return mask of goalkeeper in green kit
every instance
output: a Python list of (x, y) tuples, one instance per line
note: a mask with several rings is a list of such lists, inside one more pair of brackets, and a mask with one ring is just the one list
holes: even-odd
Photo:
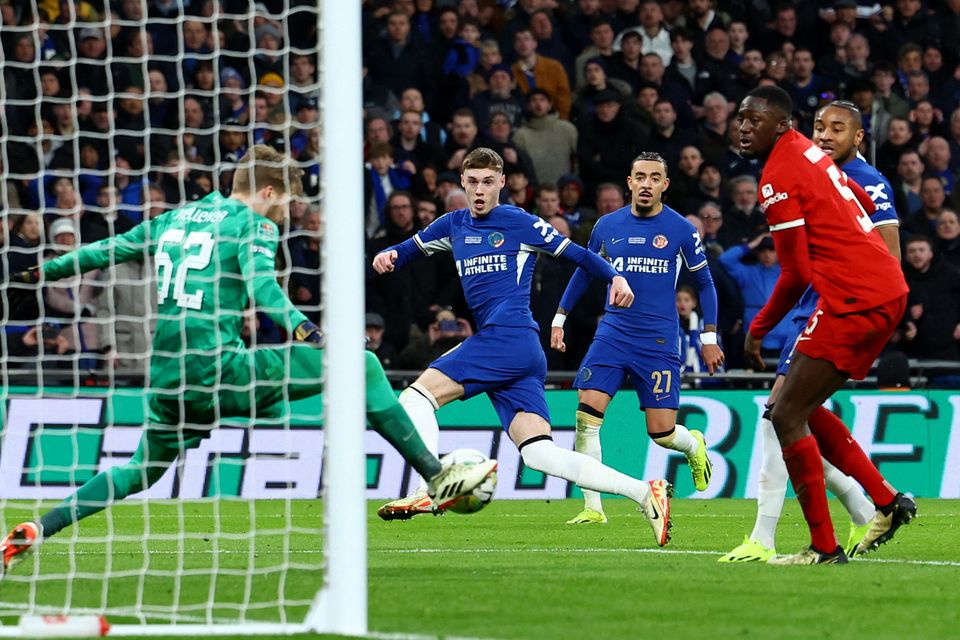
[[(36, 285), (150, 255), (156, 264), (158, 306), (148, 386), (148, 425), (130, 462), (98, 474), (62, 503), (44, 514), (38, 522), (21, 523), (0, 544), (2, 555), (1, 576), (49, 536), (156, 482), (178, 457), (201, 443), (221, 419), (279, 416), (284, 401), (319, 395), (324, 340), (317, 327), (293, 306), (276, 280), (275, 261), (279, 239), (278, 225), (284, 224), (290, 199), (300, 194), (301, 171), (271, 147), (256, 145), (244, 156), (236, 170), (230, 199), (215, 191), (201, 200), (148, 221), (123, 234), (100, 241), (10, 277), (16, 283)], [(366, 351), (366, 407), (368, 423), (400, 452), (418, 473), (430, 479), (429, 490), (440, 510), (472, 490), (496, 469), (495, 459), (476, 465), (442, 465), (426, 448), (390, 386), (378, 359)], [(247, 349), (241, 339), (245, 311), (252, 303), (296, 339), (293, 344)]]

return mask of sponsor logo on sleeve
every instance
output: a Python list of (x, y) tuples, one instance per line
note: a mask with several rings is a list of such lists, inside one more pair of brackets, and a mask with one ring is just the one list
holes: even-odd
[(259, 238), (270, 240), (277, 240), (277, 231), (275, 226), (271, 223), (266, 221), (260, 223), (257, 228), (257, 234)]
[(768, 183), (763, 185), (761, 189), (761, 193), (762, 197), (767, 198), (774, 194), (774, 189), (772, 185)]

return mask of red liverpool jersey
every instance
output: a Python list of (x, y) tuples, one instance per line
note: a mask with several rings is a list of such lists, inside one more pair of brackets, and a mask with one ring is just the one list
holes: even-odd
[[(764, 211), (782, 261), (793, 259), (807, 263), (794, 265), (794, 271), (807, 272), (814, 288), (832, 313), (841, 314), (873, 308), (907, 293), (908, 289), (899, 263), (889, 252), (879, 234), (873, 232), (872, 221), (847, 184), (847, 178), (826, 154), (810, 140), (794, 130), (790, 130), (777, 141), (763, 169), (758, 199)], [(762, 336), (775, 324), (796, 300), (776, 299), (775, 293), (750, 331), (756, 336)], [(806, 248), (787, 245), (804, 235), (776, 233), (800, 227), (805, 231)], [(778, 308), (788, 302), (787, 309)]]

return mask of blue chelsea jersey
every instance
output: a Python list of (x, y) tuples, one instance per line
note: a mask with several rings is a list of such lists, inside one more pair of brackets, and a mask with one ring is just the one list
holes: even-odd
[(422, 252), (428, 255), (441, 251), (452, 252), (466, 299), (480, 329), (491, 325), (538, 328), (530, 310), (531, 283), (537, 252), (559, 256), (573, 244), (546, 221), (512, 205), (499, 205), (487, 215), (473, 218), (467, 208), (446, 213), (414, 236), (413, 240)]
[[(870, 217), (875, 227), (880, 226), (899, 224), (898, 214), (895, 208), (892, 187), (888, 180), (874, 167), (868, 163), (858, 152), (855, 157), (841, 167), (846, 175), (864, 189), (874, 203), (876, 210)], [(805, 321), (812, 315), (820, 296), (809, 286), (795, 307), (792, 317), (795, 322)]]
[(676, 284), (682, 262), (691, 271), (707, 268), (707, 261), (699, 235), (693, 225), (676, 211), (664, 205), (660, 213), (652, 217), (640, 217), (633, 215), (629, 205), (600, 218), (593, 230), (588, 248), (606, 258), (618, 273), (626, 278), (635, 295), (635, 303), (627, 309), (607, 305), (605, 314), (597, 330), (596, 337), (614, 341), (654, 340), (659, 345), (666, 341), (675, 345), (679, 330), (675, 299)]

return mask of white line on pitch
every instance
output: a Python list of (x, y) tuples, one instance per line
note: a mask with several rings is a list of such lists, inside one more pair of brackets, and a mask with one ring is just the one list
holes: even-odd
[[(383, 554), (494, 554), (517, 553), (630, 553), (664, 555), (721, 556), (725, 551), (645, 548), (538, 547), (530, 548), (414, 548), (404, 549), (371, 549), (370, 553)], [(857, 562), (930, 566), (960, 567), (960, 561), (883, 558), (857, 558)], [(150, 555), (183, 556), (213, 555), (213, 550), (186, 551), (169, 550), (149, 550)], [(107, 552), (87, 550), (59, 551), (48, 550), (44, 555), (53, 556), (104, 556)], [(225, 555), (250, 555), (250, 549), (221, 549), (215, 553)], [(304, 549), (289, 552), (289, 556), (319, 554), (323, 553), (323, 549)], [(113, 555), (140, 555), (130, 552), (117, 551)], [(258, 553), (280, 554), (267, 550), (254, 550)]]

